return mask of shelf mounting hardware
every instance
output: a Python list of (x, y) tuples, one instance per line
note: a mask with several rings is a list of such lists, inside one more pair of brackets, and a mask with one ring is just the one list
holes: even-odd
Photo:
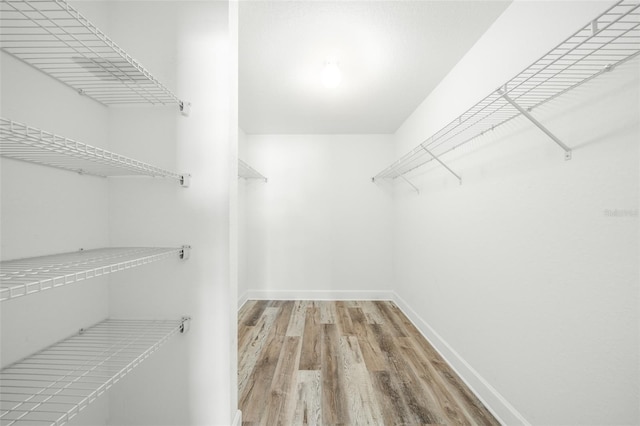
[(418, 195), (420, 192), (418, 187), (417, 187), (402, 174), (401, 174), (397, 172), (399, 176), (400, 177), (415, 190)]
[(190, 245), (183, 245), (180, 252), (179, 253), (179, 257), (181, 260), (185, 260), (189, 259), (190, 255), (191, 247)]
[(186, 334), (189, 330), (190, 329), (191, 317), (189, 316), (183, 316), (181, 319), (182, 323), (179, 330), (181, 334)]
[(179, 107), (180, 113), (184, 116), (190, 116), (191, 110), (191, 104), (190, 102), (180, 101), (179, 103)]
[(428, 153), (435, 160), (452, 174), (459, 180), (459, 184), (462, 184), (462, 178), (444, 163), (435, 155), (423, 145), (420, 145), (422, 149)]
[(507, 94), (506, 88), (501, 88), (496, 92), (500, 95), (510, 104), (520, 112), (524, 116), (554, 141), (558, 145), (565, 151), (565, 160), (570, 160), (572, 157), (572, 153), (571, 149), (558, 138), (549, 130), (526, 110), (523, 108), (511, 98)]

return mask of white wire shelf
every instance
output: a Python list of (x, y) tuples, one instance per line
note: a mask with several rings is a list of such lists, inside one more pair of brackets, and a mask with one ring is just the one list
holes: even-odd
[(246, 179), (258, 179), (267, 182), (267, 178), (247, 164), (247, 163), (239, 159), (238, 162), (238, 177)]
[(117, 248), (103, 248), (53, 255), (13, 260), (0, 262), (0, 302), (21, 297), (73, 283), (128, 269), (173, 257), (184, 259), (188, 257), (189, 246), (174, 248), (139, 247)]
[(176, 181), (184, 186), (188, 186), (189, 180), (189, 175), (166, 170), (143, 162), (83, 143), (57, 135), (4, 118), (0, 118), (0, 155), (9, 158), (91, 175), (103, 177), (116, 176), (143, 176), (167, 178)]
[(76, 10), (63, 0), (3, 0), (0, 5), (0, 48), (4, 51), (47, 74), (63, 83), (105, 105), (116, 104), (177, 104), (182, 111), (186, 104), (162, 84), (148, 71)]
[[(623, 0), (615, 4), (506, 83), (499, 89), (492, 93), (375, 176), (373, 180), (384, 178), (394, 179), (400, 177), (406, 180), (405, 174), (434, 160), (445, 166), (440, 159), (443, 155), (520, 115), (524, 115), (556, 142), (565, 152), (565, 159), (571, 159), (571, 150), (529, 114), (532, 110), (595, 78), (603, 73), (611, 71), (617, 66), (640, 55), (640, 3), (636, 0)], [(456, 174), (447, 167), (450, 172)]]
[(179, 320), (121, 320), (111, 319), (101, 322), (12, 365), (5, 368), (0, 372), (0, 385), (1, 423), (6, 426), (17, 425), (63, 425), (85, 408), (154, 352), (171, 337), (188, 329), (190, 318), (185, 317)]

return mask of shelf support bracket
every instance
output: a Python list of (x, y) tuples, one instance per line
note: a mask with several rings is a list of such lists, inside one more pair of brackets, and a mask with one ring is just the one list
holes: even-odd
[(182, 187), (186, 188), (190, 186), (191, 176), (190, 174), (182, 174), (184, 175), (180, 175), (180, 180), (179, 182)]
[(184, 116), (189, 116), (191, 112), (191, 103), (183, 101), (180, 101), (179, 103), (179, 107), (180, 113)]
[(421, 193), (420, 192), (418, 188), (402, 174), (399, 173), (398, 176), (401, 178), (416, 191), (417, 194)]
[(452, 174), (459, 180), (459, 184), (462, 184), (462, 178), (444, 163), (435, 155), (423, 145), (420, 145), (422, 149), (428, 153), (435, 160)]
[(180, 327), (180, 332), (181, 334), (185, 334), (189, 331), (190, 327), (191, 317), (189, 316), (183, 316), (181, 319), (182, 323)]
[(179, 253), (179, 258), (182, 260), (187, 260), (190, 256), (191, 246), (189, 245), (183, 245)]
[(554, 141), (558, 145), (565, 151), (565, 160), (570, 160), (572, 157), (572, 153), (571, 149), (558, 138), (549, 130), (526, 110), (523, 108), (507, 95), (506, 90), (500, 89), (499, 88), (498, 92), (503, 98), (515, 108), (530, 121)]

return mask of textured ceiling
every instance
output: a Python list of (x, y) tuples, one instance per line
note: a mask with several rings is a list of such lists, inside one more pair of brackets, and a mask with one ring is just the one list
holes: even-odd
[[(240, 3), (239, 61), (240, 125), (245, 132), (252, 134), (296, 134), (393, 133), (471, 47), (508, 5), (509, 1), (415, 1), (244, 1)], [(325, 60), (332, 56), (338, 60), (343, 78), (338, 89), (329, 90), (322, 85), (320, 73)]]

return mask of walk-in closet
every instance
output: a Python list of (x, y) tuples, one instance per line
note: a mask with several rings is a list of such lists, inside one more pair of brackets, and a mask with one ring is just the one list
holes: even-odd
[(525, 0), (308, 1), (302, 0), (0, 0), (0, 426), (375, 425), (635, 425), (640, 420), (640, 0), (531, 1)]

